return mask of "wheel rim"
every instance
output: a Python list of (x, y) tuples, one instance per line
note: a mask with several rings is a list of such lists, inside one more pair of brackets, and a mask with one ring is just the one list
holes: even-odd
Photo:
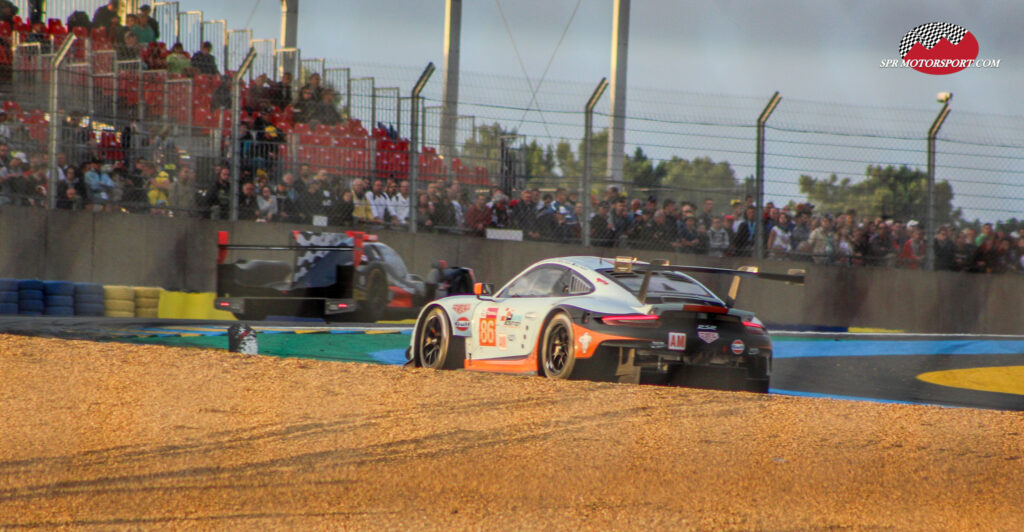
[(555, 376), (559, 375), (564, 371), (570, 355), (569, 334), (568, 330), (562, 323), (556, 323), (551, 329), (547, 337), (545, 355), (545, 368), (548, 375)]
[(436, 364), (440, 357), (445, 333), (443, 321), (439, 313), (432, 313), (425, 322), (421, 336), (420, 347), (423, 366), (432, 367)]

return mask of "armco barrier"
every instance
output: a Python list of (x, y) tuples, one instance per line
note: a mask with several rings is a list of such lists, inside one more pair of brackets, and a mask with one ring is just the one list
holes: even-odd
[[(193, 219), (107, 213), (68, 212), (6, 206), (0, 210), (0, 277), (55, 279), (108, 284), (160, 286), (167, 290), (209, 292), (215, 289), (216, 231), (229, 230), (234, 243), (287, 243), (293, 229), (310, 230), (309, 226), (244, 222), (231, 223)], [(793, 266), (807, 269), (807, 283), (802, 288), (773, 282), (745, 281), (739, 297), (739, 306), (756, 312), (767, 322), (832, 327), (868, 327), (908, 331), (992, 334), (1020, 334), (1024, 329), (1024, 275), (980, 275), (888, 269), (827, 267), (806, 263), (765, 261), (759, 265), (767, 271), (783, 271)], [(479, 280), (501, 284), (530, 263), (548, 257), (595, 253), (596, 249), (548, 243), (499, 241), (460, 236), (379, 231), (379, 237), (402, 254), (411, 272), (425, 274), (436, 259), (473, 268)], [(752, 261), (644, 251), (630, 252), (643, 259), (666, 258), (676, 264), (736, 267)], [(700, 278), (720, 294), (726, 290), (729, 278), (704, 276)], [(623, 251), (603, 249), (610, 257)]]

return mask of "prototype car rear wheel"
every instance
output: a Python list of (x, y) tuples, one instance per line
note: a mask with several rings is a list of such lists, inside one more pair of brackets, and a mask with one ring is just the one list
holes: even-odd
[(451, 336), (449, 321), (444, 311), (439, 307), (433, 307), (427, 313), (417, 334), (415, 355), (418, 359), (421, 367), (436, 369), (454, 369), (449, 359)]
[(575, 355), (572, 323), (568, 316), (560, 313), (551, 318), (545, 328), (540, 346), (539, 361), (540, 373), (547, 378), (558, 379), (567, 379), (571, 377), (575, 364)]
[(358, 321), (370, 323), (380, 320), (383, 315), (388, 304), (389, 289), (386, 275), (384, 271), (378, 268), (374, 268), (367, 276), (366, 289), (367, 295), (367, 299), (359, 302), (355, 317)]

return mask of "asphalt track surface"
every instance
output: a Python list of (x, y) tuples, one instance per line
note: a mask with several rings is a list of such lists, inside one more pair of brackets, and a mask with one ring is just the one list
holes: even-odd
[[(775, 394), (992, 409), (1024, 411), (1024, 388), (1019, 377), (1024, 375), (1024, 337), (1006, 336), (855, 334), (807, 334), (781, 332), (774, 334), (776, 350), (771, 392)], [(0, 332), (34, 336), (112, 341), (123, 341), (144, 336), (171, 335), (174, 331), (226, 329), (237, 322), (225, 321), (116, 318), (0, 316)], [(409, 325), (383, 324), (347, 324), (328, 327), (312, 322), (261, 322), (255, 325), (258, 330), (278, 332), (368, 332), (409, 329)]]

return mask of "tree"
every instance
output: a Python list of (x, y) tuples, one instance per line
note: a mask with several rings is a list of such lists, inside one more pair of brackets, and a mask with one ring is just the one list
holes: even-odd
[(501, 158), (501, 138), (506, 137), (518, 137), (516, 129), (506, 130), (498, 122), (489, 125), (485, 124), (476, 127), (474, 136), (466, 140), (460, 151), (462, 162), (468, 166), (485, 166), (492, 175), (498, 175)]
[(649, 159), (641, 147), (637, 147), (634, 152), (633, 156), (626, 155), (624, 163), (623, 176), (625, 182), (631, 182), (635, 187), (647, 189), (660, 187), (665, 174), (665, 165), (658, 165), (656, 161)]
[[(577, 151), (573, 152), (571, 144), (566, 140), (562, 140), (556, 145), (555, 156), (562, 177), (580, 178), (583, 174), (582, 155), (584, 151), (584, 143), (581, 139), (577, 146)], [(591, 136), (591, 177), (596, 180), (601, 180), (607, 177), (607, 159), (608, 129), (606, 128)]]
[[(913, 219), (923, 223), (927, 216), (927, 173), (904, 166), (897, 167), (893, 166), (869, 165), (865, 172), (866, 179), (855, 184), (849, 178), (839, 179), (833, 174), (825, 179), (818, 180), (803, 174), (799, 179), (800, 190), (822, 212), (834, 213), (854, 209), (860, 215), (872, 217), (885, 216), (904, 221)], [(937, 225), (961, 220), (962, 214), (961, 209), (954, 209), (952, 205), (953, 191), (947, 180), (935, 184), (935, 213)]]
[(556, 160), (553, 148), (549, 144), (545, 149), (538, 144), (536, 140), (534, 140), (524, 148), (525, 154), (526, 178), (537, 177), (544, 177), (553, 176), (556, 164)]

